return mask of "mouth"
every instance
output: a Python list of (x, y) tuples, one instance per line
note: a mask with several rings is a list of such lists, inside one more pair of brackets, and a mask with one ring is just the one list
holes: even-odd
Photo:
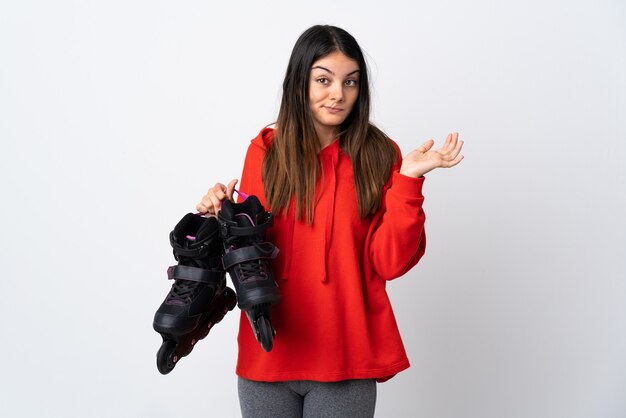
[(345, 109), (333, 107), (328, 106), (324, 106), (325, 109), (330, 113), (335, 114), (343, 111)]

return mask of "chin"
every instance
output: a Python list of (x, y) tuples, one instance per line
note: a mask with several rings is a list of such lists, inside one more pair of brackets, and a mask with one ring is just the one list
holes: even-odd
[(345, 121), (345, 118), (341, 117), (336, 117), (338, 118), (326, 118), (321, 121), (322, 124), (327, 126), (338, 127)]

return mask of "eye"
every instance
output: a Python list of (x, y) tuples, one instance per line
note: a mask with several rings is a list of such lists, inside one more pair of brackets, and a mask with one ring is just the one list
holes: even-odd
[(325, 85), (328, 84), (329, 80), (325, 77), (318, 77), (316, 80), (317, 83)]
[(349, 79), (345, 81), (344, 84), (349, 87), (355, 87), (357, 85), (358, 81), (353, 79)]

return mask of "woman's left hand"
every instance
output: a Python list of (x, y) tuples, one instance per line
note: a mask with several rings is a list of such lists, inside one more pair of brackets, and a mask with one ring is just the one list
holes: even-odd
[(434, 140), (432, 139), (426, 142), (421, 146), (408, 154), (404, 158), (400, 170), (400, 174), (416, 178), (420, 177), (436, 168), (450, 168), (456, 166), (464, 157), (460, 154), (464, 141), (458, 141), (458, 133), (449, 133), (443, 146), (437, 150), (431, 150), (434, 144)]

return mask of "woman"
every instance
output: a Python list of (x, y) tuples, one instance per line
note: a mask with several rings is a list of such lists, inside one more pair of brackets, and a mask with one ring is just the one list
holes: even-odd
[[(433, 151), (434, 140), (430, 140), (403, 158), (397, 145), (369, 122), (370, 98), (366, 63), (357, 41), (344, 30), (331, 26), (313, 26), (303, 33), (294, 46), (284, 80), (282, 100), (275, 129), (265, 128), (250, 142), (239, 187), (244, 193), (257, 195), (264, 206), (274, 213), (275, 221), (266, 238), (282, 250), (272, 265), (282, 296), (281, 303), (273, 307), (272, 317), (277, 334), (273, 350), (266, 354), (258, 344), (245, 317), (240, 322), (237, 373), (239, 377), (239, 396), (243, 416), (293, 417), (300, 416), (374, 416), (376, 382), (384, 382), (409, 366), (385, 287), (386, 281), (403, 275), (419, 261), (425, 250), (424, 220), (422, 186), (425, 174), (436, 168), (456, 166), (463, 158), (460, 153), (463, 144), (456, 133), (448, 136), (442, 148)], [(233, 198), (236, 179), (226, 185), (218, 183), (210, 189), (197, 206), (198, 211), (214, 215), (220, 210), (222, 200)]]

